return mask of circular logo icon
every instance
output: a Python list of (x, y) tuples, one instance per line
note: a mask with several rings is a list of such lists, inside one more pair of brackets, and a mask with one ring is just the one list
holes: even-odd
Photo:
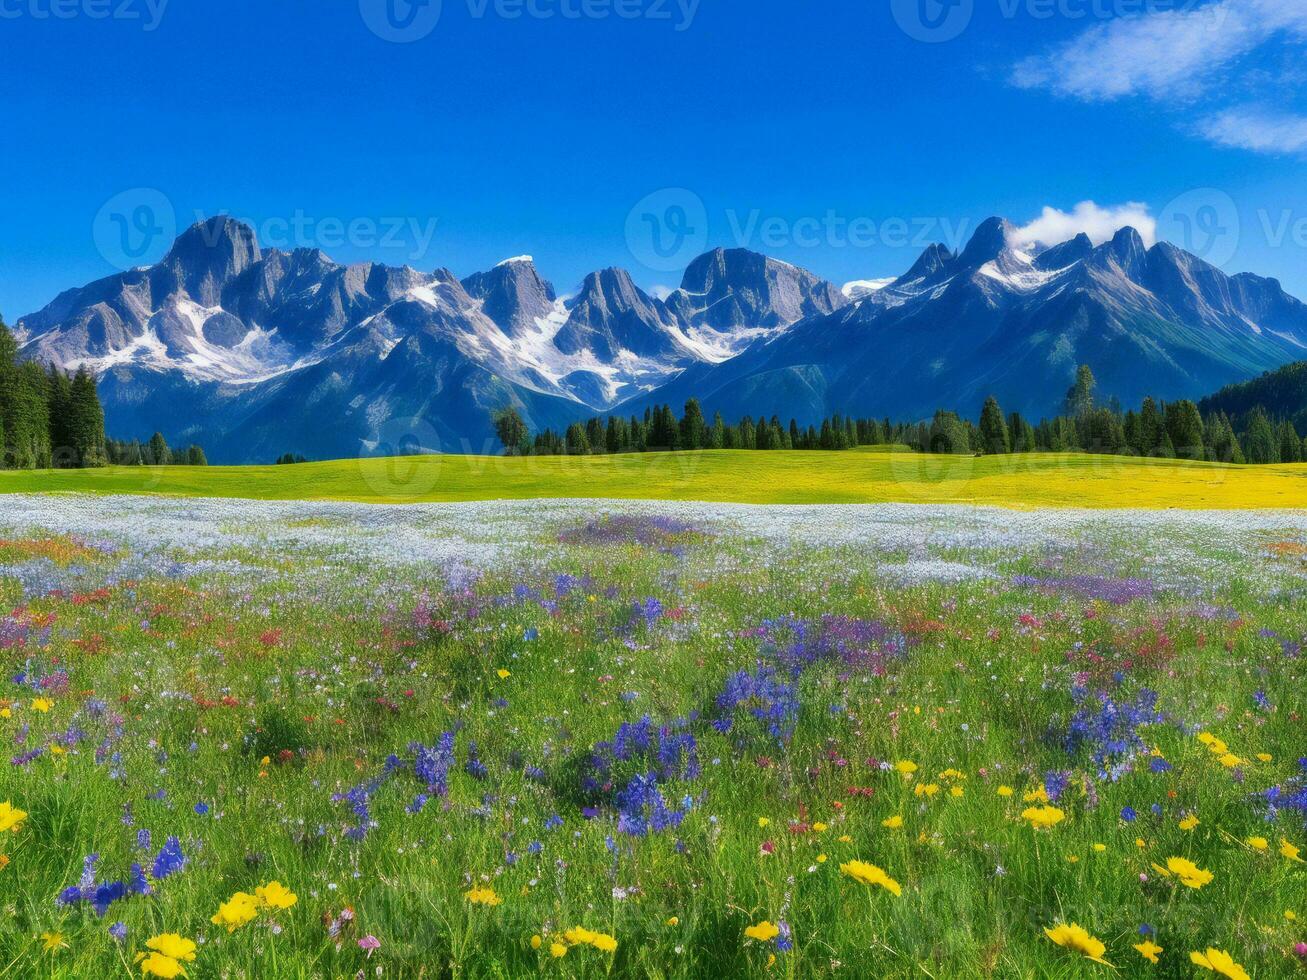
[(1180, 195), (1167, 204), (1159, 215), (1157, 232), (1159, 239), (1167, 240), (1213, 265), (1221, 267), (1234, 258), (1239, 245), (1241, 226), (1237, 205), (1229, 194), (1213, 188), (1199, 188)]
[(94, 219), (92, 231), (96, 247), (104, 259), (117, 269), (125, 270), (146, 264), (176, 237), (176, 218), (172, 204), (161, 191), (151, 188), (136, 188), (116, 194), (102, 206)]
[(630, 210), (626, 219), (625, 234), (628, 250), (639, 263), (650, 270), (661, 272), (680, 271), (695, 257), (705, 250), (708, 239), (708, 222), (706, 209), (701, 197), (684, 188), (665, 188), (647, 195)]
[(431, 425), (418, 417), (390, 418), (379, 427), (375, 441), (366, 442), (363, 447), (368, 456), (358, 459), (358, 465), (365, 482), (381, 497), (412, 498), (429, 493), (439, 482), (442, 460), (439, 437)]
[(927, 43), (943, 43), (954, 39), (961, 35), (970, 24), (974, 11), (974, 0), (891, 0), (891, 12), (900, 29), (912, 39)]
[(359, 8), (363, 21), (374, 34), (383, 40), (394, 43), (411, 43), (424, 39), (434, 31), (440, 19), (442, 8), (442, 0), (359, 0)]

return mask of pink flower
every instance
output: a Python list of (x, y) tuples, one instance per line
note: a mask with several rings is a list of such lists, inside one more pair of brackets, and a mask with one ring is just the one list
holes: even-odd
[(1307, 942), (1297, 942), (1294, 947), (1294, 952), (1300, 957), (1307, 958)]
[(370, 934), (360, 938), (357, 942), (360, 948), (366, 951), (369, 959), (373, 951), (380, 948), (381, 944), (379, 940), (374, 936)]

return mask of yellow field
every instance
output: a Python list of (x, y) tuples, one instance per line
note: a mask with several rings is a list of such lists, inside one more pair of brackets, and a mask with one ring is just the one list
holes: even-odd
[(0, 472), (0, 493), (69, 491), (289, 499), (330, 499), (385, 503), (562, 497), (604, 497), (774, 503), (868, 502), (971, 503), (1018, 507), (1307, 508), (1307, 464), (1256, 467), (1072, 454), (1038, 454), (986, 457), (931, 456), (902, 451), (865, 449), (845, 452), (719, 451), (580, 457), (429, 456), (336, 461), (288, 466), (123, 468), (73, 471)]

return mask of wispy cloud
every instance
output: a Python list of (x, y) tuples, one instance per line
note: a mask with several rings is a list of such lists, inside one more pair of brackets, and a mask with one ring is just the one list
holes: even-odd
[(1016, 229), (1013, 235), (1015, 241), (1022, 244), (1036, 242), (1049, 246), (1070, 240), (1083, 232), (1097, 245), (1111, 239), (1119, 229), (1130, 225), (1137, 230), (1147, 246), (1151, 247), (1156, 241), (1157, 223), (1146, 204), (1134, 202), (1113, 206), (1103, 207), (1092, 201), (1079, 202), (1070, 212), (1046, 206), (1038, 217), (1028, 224)]
[(1263, 153), (1294, 154), (1307, 151), (1307, 117), (1256, 106), (1241, 106), (1222, 111), (1200, 121), (1198, 127), (1200, 133), (1208, 140), (1218, 145)]
[[(1015, 63), (1010, 74), (1011, 83), (1024, 89), (1040, 89), (1085, 101), (1110, 101), (1138, 95), (1164, 104), (1214, 102), (1225, 98), (1228, 84), (1241, 77), (1246, 86), (1256, 79), (1273, 84), (1264, 71), (1244, 72), (1242, 60), (1277, 42), (1297, 46), (1307, 41), (1307, 4), (1299, 0), (1213, 0), (1203, 5), (1159, 10), (1144, 15), (1119, 17), (1086, 29), (1070, 41)], [(1217, 112), (1198, 131), (1215, 143), (1258, 150), (1274, 149), (1292, 140), (1293, 128), (1265, 124), (1243, 137), (1227, 117), (1232, 110)]]

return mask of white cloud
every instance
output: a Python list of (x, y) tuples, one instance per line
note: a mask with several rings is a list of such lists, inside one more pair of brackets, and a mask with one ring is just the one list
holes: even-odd
[(665, 300), (676, 290), (672, 287), (664, 284), (654, 284), (647, 291), (648, 295), (660, 300)]
[(1021, 88), (1047, 88), (1057, 93), (1087, 100), (1109, 100), (1135, 94), (1172, 98), (1178, 91), (1194, 91), (1201, 82), (1237, 57), (1246, 54), (1276, 32), (1276, 20), (1262, 15), (1257, 0), (1223, 0), (1194, 9), (1161, 11), (1145, 16), (1117, 18), (1090, 28), (1076, 38), (1044, 54), (1023, 59), (1014, 66), (1011, 80)]
[(1146, 246), (1150, 247), (1157, 241), (1157, 223), (1146, 204), (1132, 202), (1110, 207), (1102, 207), (1092, 201), (1082, 201), (1069, 212), (1045, 206), (1039, 217), (1014, 231), (1013, 238), (1016, 243), (1025, 244), (1037, 242), (1049, 247), (1071, 239), (1083, 232), (1097, 245), (1109, 240), (1123, 227), (1132, 226), (1138, 231)]
[(1199, 122), (1199, 132), (1210, 141), (1218, 145), (1258, 152), (1291, 154), (1307, 151), (1307, 117), (1256, 106), (1243, 106), (1219, 112)]

